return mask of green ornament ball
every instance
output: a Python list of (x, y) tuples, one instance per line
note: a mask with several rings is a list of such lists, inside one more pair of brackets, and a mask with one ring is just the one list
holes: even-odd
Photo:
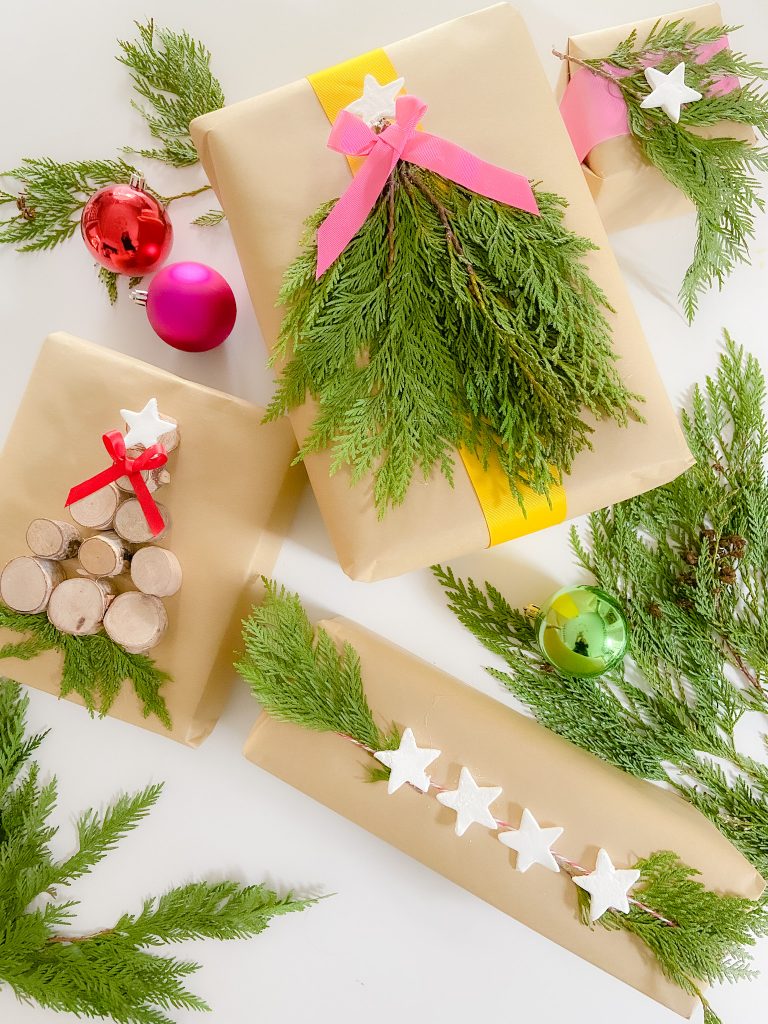
[(544, 657), (556, 668), (566, 675), (587, 677), (600, 675), (624, 659), (628, 646), (628, 623), (623, 611), (614, 597), (597, 587), (583, 585), (563, 588), (550, 597), (537, 611), (534, 625), (537, 642)]

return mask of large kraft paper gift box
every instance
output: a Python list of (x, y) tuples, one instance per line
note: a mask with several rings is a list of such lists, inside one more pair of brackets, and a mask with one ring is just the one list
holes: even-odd
[[(109, 714), (194, 747), (210, 733), (220, 715), (234, 677), (231, 665), (243, 617), (258, 595), (260, 576), (271, 571), (298, 497), (301, 481), (289, 467), (297, 447), (287, 424), (261, 425), (262, 410), (244, 401), (181, 378), (123, 354), (58, 332), (45, 341), (0, 458), (0, 567), (16, 556), (28, 554), (24, 538), (30, 521), (38, 517), (69, 520), (64, 504), (71, 487), (111, 465), (101, 439), (106, 430), (121, 428), (120, 408), (141, 409), (150, 398), (157, 398), (160, 411), (178, 421), (181, 441), (168, 462), (172, 480), (158, 492), (157, 500), (170, 512), (170, 530), (158, 542), (176, 553), (184, 575), (180, 592), (165, 600), (169, 624), (161, 643), (149, 652), (153, 661), (172, 678), (161, 687), (173, 725), (169, 731), (154, 716), (146, 719), (130, 684), (125, 684)], [(48, 651), (26, 662), (14, 658), (0, 661), (0, 671), (25, 684), (57, 695), (60, 691), (62, 655)], [(0, 628), (0, 646), (20, 641), (19, 633)]]
[[(629, 135), (620, 135), (598, 143), (583, 158), (583, 172), (607, 231), (612, 232), (655, 221), (693, 213), (694, 207), (690, 200), (644, 157), (639, 147)], [(570, 36), (565, 53), (580, 59), (597, 59), (607, 56), (635, 29), (641, 43), (660, 18), (656, 17), (597, 31)], [(723, 20), (719, 3), (710, 3), (662, 15), (665, 21), (684, 20), (702, 28), (723, 25)], [(693, 129), (699, 134), (710, 137), (730, 137), (752, 142), (755, 134), (750, 126), (724, 121), (717, 125)], [(564, 60), (555, 94), (562, 105), (574, 100), (565, 96), (569, 80), (582, 71)], [(563, 114), (569, 121), (572, 116), (582, 124), (589, 120), (589, 112), (577, 110)], [(583, 148), (577, 135), (576, 143)]]
[[(467, 766), (479, 785), (502, 786), (503, 792), (492, 813), (516, 823), (527, 806), (543, 827), (554, 823), (565, 828), (555, 851), (581, 865), (593, 866), (598, 848), (605, 847), (617, 867), (627, 866), (657, 850), (674, 850), (682, 861), (702, 872), (700, 880), (710, 889), (756, 899), (765, 888), (761, 876), (709, 821), (677, 795), (629, 775), (574, 746), (538, 724), (348, 620), (334, 619), (320, 623), (340, 650), (348, 642), (359, 655), (365, 695), (378, 723), (413, 729), (417, 745), (443, 752), (429, 771), (437, 784), (452, 787), (462, 765)], [(386, 784), (367, 781), (368, 757), (346, 738), (276, 721), (262, 711), (243, 751), (250, 761), (382, 839), (536, 931), (687, 1018), (698, 1001), (665, 978), (648, 950), (628, 932), (586, 927), (579, 919), (576, 888), (565, 872), (555, 873), (536, 866), (524, 874), (513, 869), (513, 856), (492, 830), (475, 825), (462, 839), (454, 835), (454, 813), (407, 785), (389, 797)]]
[[(565, 494), (551, 512), (543, 501), (524, 519), (513, 499), (501, 530), (485, 510), (467, 471), (457, 456), (453, 488), (437, 470), (426, 484), (417, 473), (404, 503), (378, 520), (370, 478), (350, 487), (350, 473), (343, 469), (331, 477), (328, 451), (307, 458), (307, 470), (324, 520), (343, 570), (357, 580), (381, 579), (487, 547), (493, 543), (614, 503), (671, 480), (691, 464), (690, 456), (639, 325), (543, 71), (520, 14), (504, 3), (391, 45), (353, 62), (358, 79), (369, 65), (380, 77), (382, 60), (405, 78), (405, 89), (428, 104), (423, 128), (456, 143), (486, 160), (524, 175), (568, 199), (567, 226), (595, 241), (600, 250), (589, 256), (588, 265), (616, 312), (610, 315), (621, 373), (630, 389), (646, 396), (642, 412), (648, 422), (621, 429), (613, 422), (598, 423), (592, 437), (594, 450), (581, 452), (565, 485)], [(305, 218), (348, 186), (351, 174), (346, 158), (326, 148), (330, 124), (309, 80), (305, 79), (196, 119), (190, 127), (204, 167), (227, 215), (266, 344), (272, 347), (282, 318), (276, 302), (284, 270), (298, 254)], [(291, 417), (298, 439), (305, 438), (317, 410), (308, 402)]]

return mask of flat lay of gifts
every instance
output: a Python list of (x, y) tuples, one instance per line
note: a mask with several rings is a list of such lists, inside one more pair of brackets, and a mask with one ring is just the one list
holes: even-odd
[[(742, 415), (728, 389), (759, 378), (757, 366), (729, 341), (717, 381), (681, 425), (662, 384), (605, 232), (695, 211), (698, 246), (680, 287), (681, 311), (692, 320), (702, 295), (746, 259), (760, 200), (753, 173), (768, 166), (754, 133), (768, 128), (768, 105), (756, 85), (768, 72), (731, 48), (732, 29), (715, 4), (568, 39), (555, 96), (520, 14), (501, 3), (193, 120), (189, 133), (229, 224), (278, 384), (266, 410), (61, 332), (45, 340), (0, 460), (0, 657), (14, 679), (196, 747), (215, 727), (233, 680), (233, 661), (262, 709), (246, 745), (245, 757), (542, 934), (686, 1017), (701, 1001), (707, 1022), (718, 1021), (704, 994), (710, 982), (733, 978), (757, 934), (764, 865), (720, 823), (706, 800), (651, 784), (662, 779), (602, 753), (569, 731), (557, 690), (536, 723), (349, 622), (332, 618), (312, 627), (299, 601), (269, 580), (306, 474), (342, 570), (356, 581), (375, 581), (441, 563), (598, 510), (596, 546), (634, 509), (640, 534), (682, 493), (688, 503), (733, 484), (730, 502), (765, 484), (755, 462), (738, 487), (723, 464), (747, 447), (726, 446), (712, 424)], [(704, 588), (732, 588), (751, 569), (760, 531), (733, 510), (728, 533), (705, 517), (675, 555), (669, 607), (655, 600), (637, 608), (618, 586), (564, 588), (541, 606), (517, 612), (489, 585), (488, 596), (436, 567), (460, 620), (495, 654), (504, 654), (508, 628), (528, 653), (517, 668), (578, 687), (617, 672), (628, 655), (652, 678), (640, 637), (666, 617), (705, 616)], [(226, 339), (237, 315), (230, 289), (211, 269), (187, 263), (168, 266), (139, 295), (159, 336), (175, 347), (200, 353)], [(741, 710), (761, 710), (766, 666), (726, 638), (707, 663), (726, 687), (726, 662), (761, 693), (728, 697)], [(83, 215), (83, 235), (107, 274), (123, 274), (118, 241), (110, 248), (90, 203)], [(139, 205), (171, 248), (163, 207), (135, 180), (106, 206)], [(681, 680), (699, 678), (682, 655), (665, 705), (685, 726), (692, 712)], [(738, 762), (760, 800), (768, 790), (768, 772), (746, 758)], [(721, 752), (706, 720), (697, 750), (738, 760), (733, 745)], [(710, 475), (685, 489), (694, 472)]]

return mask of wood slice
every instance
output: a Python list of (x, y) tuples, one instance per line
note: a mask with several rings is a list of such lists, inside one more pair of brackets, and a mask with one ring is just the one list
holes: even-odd
[(52, 625), (62, 632), (71, 635), (89, 635), (98, 632), (101, 627), (104, 615), (113, 597), (110, 587), (104, 581), (81, 577), (63, 580), (54, 590), (48, 604), (48, 617)]
[[(145, 471), (141, 474), (147, 485), (148, 490), (152, 493), (156, 491), (162, 485), (170, 481), (170, 476), (164, 468)], [(115, 481), (119, 489), (123, 492), (131, 494), (135, 493), (133, 485), (127, 475), (119, 478)]]
[(82, 543), (79, 552), (79, 560), (80, 564), (87, 574), (94, 577), (113, 577), (119, 575), (127, 570), (127, 553), (119, 536), (113, 532), (104, 532), (88, 538)]
[(146, 594), (162, 597), (169, 597), (178, 592), (182, 583), (182, 570), (178, 559), (172, 551), (159, 547), (148, 546), (140, 549), (134, 554), (131, 564), (131, 577), (138, 590)]
[(154, 538), (147, 522), (145, 516), (138, 499), (132, 497), (121, 504), (114, 519), (114, 530), (124, 541), (130, 544), (141, 544), (153, 542), (165, 534), (169, 523), (169, 517), (167, 509), (158, 502), (158, 507), (164, 523), (164, 530)]
[(155, 647), (161, 640), (167, 628), (168, 619), (164, 604), (158, 597), (134, 591), (127, 591), (117, 596), (108, 609), (104, 619), (104, 627), (108, 635), (127, 652), (135, 654), (143, 653)]
[(48, 604), (53, 591), (64, 579), (65, 574), (62, 565), (57, 561), (29, 556), (22, 556), (13, 559), (5, 566), (0, 577), (0, 598), (11, 608), (19, 612), (31, 614), (42, 612)]
[(81, 542), (81, 537), (77, 529), (69, 523), (62, 521), (43, 518), (33, 519), (28, 528), (26, 535), (27, 545), (34, 554), (41, 557), (59, 561), (71, 558), (76, 555)]
[(75, 522), (84, 527), (95, 529), (106, 529), (111, 525), (122, 500), (120, 492), (115, 483), (110, 483), (105, 487), (82, 499), (69, 506), (70, 515)]

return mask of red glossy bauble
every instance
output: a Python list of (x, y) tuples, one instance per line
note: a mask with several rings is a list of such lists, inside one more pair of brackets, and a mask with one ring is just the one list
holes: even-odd
[(86, 245), (93, 258), (105, 268), (119, 274), (141, 276), (155, 270), (166, 259), (172, 246), (173, 232), (171, 222), (163, 205), (143, 189), (141, 180), (135, 178), (131, 183), (110, 185), (96, 192), (87, 202), (81, 217), (81, 232)]

